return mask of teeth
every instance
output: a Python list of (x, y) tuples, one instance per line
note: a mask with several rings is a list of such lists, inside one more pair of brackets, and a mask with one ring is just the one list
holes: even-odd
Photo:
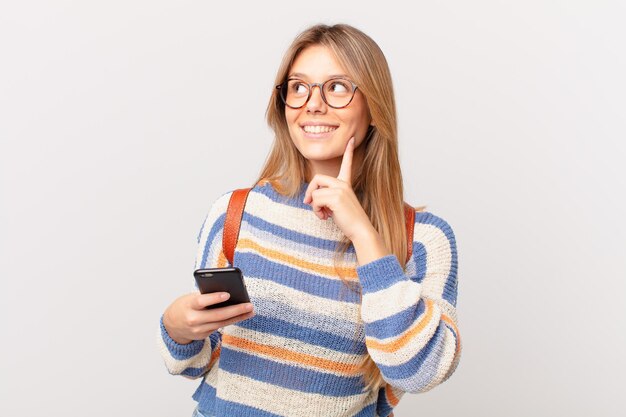
[(310, 133), (324, 133), (336, 130), (336, 127), (326, 126), (321, 126), (317, 125), (319, 126), (304, 126), (303, 128), (305, 132)]

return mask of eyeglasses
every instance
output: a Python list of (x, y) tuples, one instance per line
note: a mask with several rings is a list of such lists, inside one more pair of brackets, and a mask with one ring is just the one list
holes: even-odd
[(295, 78), (291, 78), (275, 87), (279, 90), (282, 101), (289, 107), (294, 109), (298, 109), (302, 107), (309, 101), (314, 87), (319, 86), (322, 99), (328, 106), (337, 109), (348, 106), (354, 97), (355, 92), (358, 87), (351, 81), (341, 78), (333, 78), (321, 83), (308, 83), (302, 80)]

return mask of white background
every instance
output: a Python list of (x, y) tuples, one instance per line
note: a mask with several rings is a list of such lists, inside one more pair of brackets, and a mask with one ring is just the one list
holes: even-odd
[(4, 1), (0, 7), (0, 329), (0, 416), (190, 416), (195, 403), (190, 398), (199, 382), (169, 375), (156, 348), (159, 315), (176, 297), (194, 289), (192, 274), (197, 234), (211, 202), (226, 191), (250, 185), (258, 174), (273, 139), (263, 118), (280, 58), (297, 33), (314, 23), (349, 23), (369, 34), (386, 54), (393, 76), (399, 114), (400, 148), (407, 200), (445, 218), (455, 231), (459, 253), (459, 326), (464, 347), (460, 366), (449, 381), (425, 394), (404, 396), (395, 416), (618, 416), (624, 407), (626, 238), (625, 201), (626, 6), (620, 1), (473, 1), (385, 2), (343, 1), (294, 2), (114, 1)]

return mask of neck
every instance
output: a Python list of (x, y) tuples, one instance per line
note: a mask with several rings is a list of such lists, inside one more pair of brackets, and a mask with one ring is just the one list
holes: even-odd
[[(318, 174), (336, 177), (338, 177), (341, 166), (343, 155), (336, 158), (327, 160), (307, 160), (307, 165), (306, 182), (310, 183), (313, 177)], [(355, 178), (362, 165), (364, 154), (363, 147), (361, 146), (355, 149), (353, 156), (351, 178)]]

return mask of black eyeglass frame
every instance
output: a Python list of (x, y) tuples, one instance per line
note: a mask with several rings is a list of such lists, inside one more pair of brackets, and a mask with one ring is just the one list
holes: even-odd
[[(279, 95), (284, 104), (289, 107), (293, 109), (299, 109), (305, 106), (311, 98), (313, 90), (315, 86), (319, 87), (321, 96), (325, 104), (332, 108), (337, 109), (345, 108), (351, 103), (354, 98), (356, 91), (358, 87), (355, 83), (350, 80), (345, 78), (336, 77), (325, 81), (322, 83), (308, 83), (301, 79), (297, 78), (290, 78), (281, 84), (275, 86), (279, 91)], [(351, 84), (352, 88), (352, 95), (350, 99), (347, 104), (338, 107), (330, 104), (327, 100), (324, 93), (324, 85), (329, 82), (339, 80), (345, 81)], [(308, 86), (309, 90), (307, 98), (301, 106), (295, 107), (288, 104), (285, 97), (283, 97), (282, 90), (287, 87), (288, 82), (294, 80), (300, 81)]]

